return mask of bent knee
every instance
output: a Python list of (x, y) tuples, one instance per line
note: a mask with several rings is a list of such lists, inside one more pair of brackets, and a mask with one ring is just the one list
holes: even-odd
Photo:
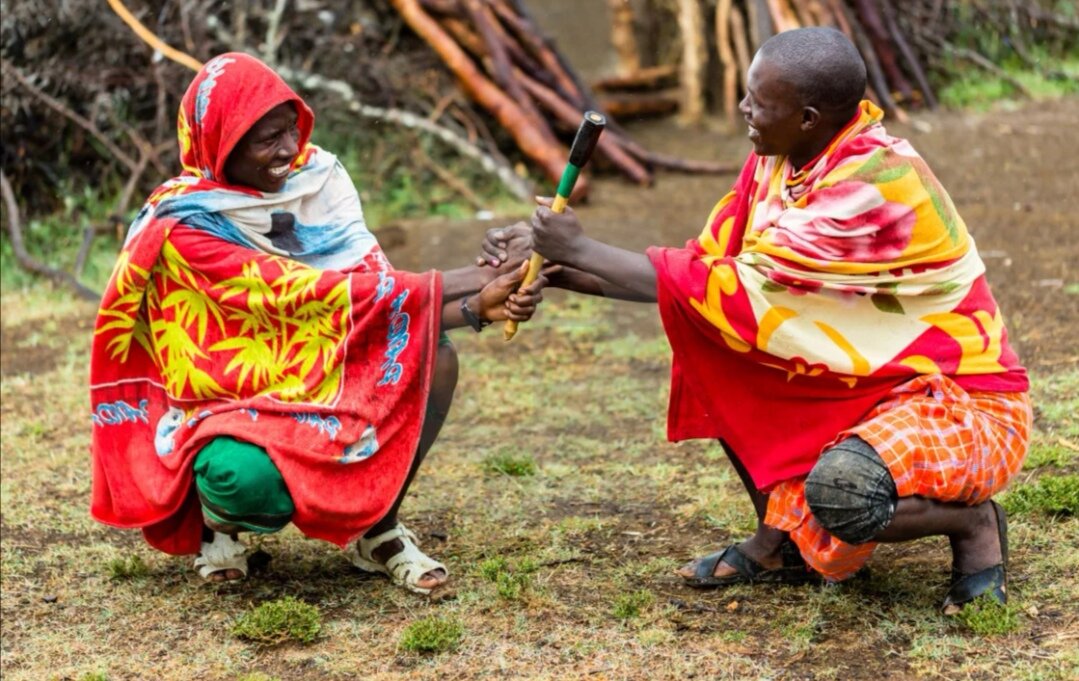
[(439, 391), (447, 390), (451, 392), (455, 389), (458, 378), (459, 362), (455, 347), (444, 334), (440, 339), (437, 347), (433, 383), (432, 388)]
[(873, 447), (857, 436), (852, 436), (825, 451), (805, 481), (805, 499), (813, 515), (824, 529), (837, 538), (849, 544), (861, 544), (869, 541), (890, 523), (894, 515), (898, 497), (894, 480), (885, 464)]

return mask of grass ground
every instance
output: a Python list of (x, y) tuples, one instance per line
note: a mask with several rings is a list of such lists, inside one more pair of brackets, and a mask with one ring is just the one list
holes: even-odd
[(354, 570), (337, 549), (288, 530), (256, 542), (273, 560), (245, 583), (221, 586), (202, 583), (186, 560), (155, 553), (133, 532), (105, 528), (88, 518), (89, 426), (86, 384), (91, 308), (41, 292), (4, 295), (0, 483), (2, 515), (2, 674), (5, 681), (165, 679), (273, 680), (438, 678), (741, 679), (1073, 679), (1079, 676), (1079, 532), (1076, 491), (1079, 468), (1079, 372), (1074, 367), (1035, 376), (1036, 431), (1032, 455), (1010, 494), (1012, 604), (957, 620), (937, 614), (949, 567), (946, 542), (930, 540), (878, 549), (870, 578), (836, 588), (741, 588), (703, 593), (683, 588), (670, 571), (689, 557), (746, 535), (753, 526), (752, 512), (719, 448), (704, 442), (666, 444), (664, 417), (669, 361), (667, 343), (647, 308), (552, 295), (542, 314), (508, 346), (489, 332), (477, 337), (457, 332), (463, 374), (453, 412), (402, 513), (429, 551), (449, 564), (455, 587), (439, 599), (416, 597)]

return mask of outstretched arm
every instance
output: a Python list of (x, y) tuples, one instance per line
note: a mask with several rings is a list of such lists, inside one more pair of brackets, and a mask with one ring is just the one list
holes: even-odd
[(462, 307), (462, 299), (472, 315), (487, 323), (506, 320), (525, 321), (531, 318), (542, 299), (542, 289), (547, 283), (547, 279), (542, 275), (526, 288), (519, 288), (528, 269), (527, 260), (514, 270), (498, 276), (493, 279), (476, 294), (465, 297), (448, 298), (444, 292), (441, 328), (445, 330), (463, 327), (469, 325)]
[[(556, 213), (550, 209), (548, 200), (543, 200), (532, 216), (532, 235), (534, 248), (550, 261), (570, 267), (593, 277), (576, 283), (590, 287), (597, 287), (606, 295), (610, 292), (612, 297), (651, 302), (657, 301), (655, 269), (646, 255), (619, 248), (588, 237), (584, 232), (573, 210), (567, 207), (563, 213)], [(619, 292), (625, 295), (612, 295)]]
[[(613, 247), (608, 247), (629, 256), (637, 256), (644, 261), (635, 263), (645, 268), (641, 273), (646, 279), (650, 276), (652, 280), (651, 286), (629, 287), (606, 278), (589, 266), (578, 267), (569, 262), (545, 269), (544, 273), (548, 279), (548, 286), (559, 288), (589, 295), (640, 302), (652, 302), (656, 300), (654, 290), (654, 271), (645, 256)], [(532, 227), (522, 221), (513, 225), (488, 230), (482, 245), (482, 254), (476, 258), (477, 265), (503, 269), (529, 257), (532, 249)], [(538, 249), (548, 259), (554, 261), (543, 249)], [(540, 199), (540, 204), (549, 206), (549, 200)]]

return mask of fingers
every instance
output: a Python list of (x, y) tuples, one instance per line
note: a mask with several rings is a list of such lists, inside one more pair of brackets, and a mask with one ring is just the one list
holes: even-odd
[(553, 203), (553, 197), (547, 197), (535, 196), (534, 199), (538, 205), (543, 206), (550, 207)]
[(544, 288), (548, 285), (548, 280), (546, 276), (542, 273), (532, 282), (528, 286), (518, 289), (515, 293), (518, 295), (524, 295), (529, 296), (538, 294)]
[(496, 268), (508, 259), (508, 254), (506, 251), (507, 241), (507, 236), (503, 228), (493, 228), (486, 231), (484, 240), (481, 243), (482, 254), (476, 258), (477, 265), (482, 266), (485, 264)]
[(488, 264), (493, 267), (498, 267), (508, 259), (508, 255), (503, 246), (486, 242), (481, 245), (484, 252), (478, 259), (483, 259)]
[(508, 262), (515, 261), (521, 257), (526, 257), (531, 246), (531, 228), (528, 223), (520, 221), (511, 225), (487, 230), (481, 245), (481, 254), (474, 260), (478, 266), (490, 266), (494, 268), (499, 268)]
[(529, 286), (519, 289), (514, 293), (509, 295), (504, 305), (506, 312), (507, 318), (517, 321), (523, 321), (531, 318), (544, 298), (542, 291), (547, 285), (548, 281), (545, 276), (541, 274)]
[(529, 260), (524, 260), (521, 264), (512, 274), (515, 285), (519, 285), (527, 275), (531, 264)]
[(506, 301), (505, 308), (507, 318), (517, 321), (521, 321), (530, 319), (543, 299), (542, 291), (532, 294), (516, 293), (509, 296)]

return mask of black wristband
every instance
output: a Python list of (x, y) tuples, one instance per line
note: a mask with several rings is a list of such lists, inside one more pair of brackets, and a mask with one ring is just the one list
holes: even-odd
[(460, 309), (463, 317), (466, 322), (474, 331), (478, 333), (492, 322), (482, 319), (468, 306), (468, 297), (461, 298)]

